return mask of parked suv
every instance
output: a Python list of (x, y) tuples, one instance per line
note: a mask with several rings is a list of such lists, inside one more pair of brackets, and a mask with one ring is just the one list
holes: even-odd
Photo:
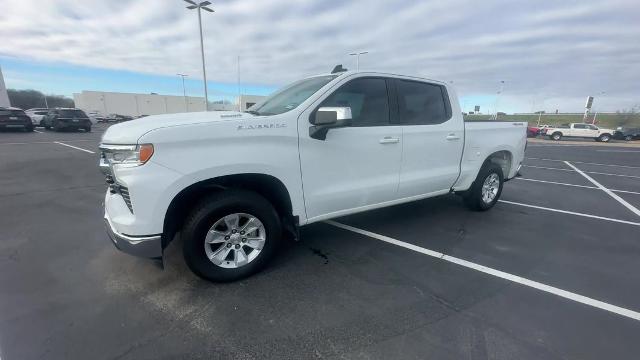
[(48, 113), (49, 109), (47, 108), (33, 108), (25, 111), (25, 112), (31, 119), (34, 126), (44, 126), (43, 121), (44, 116)]
[(0, 107), (0, 129), (17, 128), (21, 128), (28, 132), (32, 132), (34, 129), (31, 119), (22, 109), (10, 107)]
[(631, 128), (623, 129), (625, 128), (620, 128), (614, 132), (613, 137), (614, 139), (630, 141), (632, 140), (636, 140), (640, 139), (640, 128)]
[(91, 132), (92, 123), (88, 116), (81, 109), (67, 108), (57, 108), (49, 111), (43, 120), (43, 124), (46, 129), (54, 128), (54, 131), (59, 131), (69, 129), (75, 130), (82, 129), (87, 132)]

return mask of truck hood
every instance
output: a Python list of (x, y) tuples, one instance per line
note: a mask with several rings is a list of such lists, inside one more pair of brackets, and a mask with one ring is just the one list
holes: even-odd
[(229, 121), (237, 121), (255, 117), (255, 115), (234, 111), (211, 111), (209, 112), (198, 112), (167, 114), (150, 116), (121, 123), (110, 126), (104, 134), (102, 138), (102, 143), (109, 144), (136, 144), (139, 138), (145, 134), (155, 129), (205, 123), (211, 123)]

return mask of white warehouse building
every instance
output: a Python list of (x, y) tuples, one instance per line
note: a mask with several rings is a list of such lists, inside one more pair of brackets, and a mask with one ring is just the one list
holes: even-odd
[[(162, 114), (205, 111), (204, 97), (198, 97), (149, 94), (122, 93), (114, 92), (90, 91), (81, 91), (83, 92), (73, 94), (75, 106), (87, 112), (96, 112), (104, 115), (111, 114), (115, 114), (133, 116)], [(240, 109), (243, 111), (249, 107), (265, 98), (264, 96), (250, 95), (240, 95)], [(228, 102), (213, 102), (209, 101), (209, 109), (213, 111), (228, 110), (237, 110), (239, 105)]]

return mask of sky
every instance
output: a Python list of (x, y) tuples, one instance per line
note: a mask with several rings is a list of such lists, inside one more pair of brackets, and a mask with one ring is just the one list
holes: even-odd
[[(624, 110), (640, 104), (640, 2), (636, 0), (539, 0), (535, 1), (401, 0), (392, 1), (284, 0), (255, 1), (219, 0), (212, 5), (215, 13), (202, 13), (207, 76), (211, 100), (234, 97), (238, 92), (238, 56), (240, 60), (240, 92), (265, 95), (299, 78), (329, 72), (337, 63), (355, 69), (355, 58), (347, 54), (356, 51), (369, 51), (360, 60), (360, 69), (413, 75), (450, 82), (457, 89), (464, 112), (479, 104), (482, 111), (529, 112), (533, 110), (582, 112), (587, 95), (595, 96), (594, 111)], [(185, 90), (189, 96), (203, 96), (197, 13), (186, 9), (181, 0), (129, 0), (125, 1), (89, 0), (46, 0), (36, 1), (0, 0), (0, 64), (8, 88), (40, 90), (52, 94), (70, 95), (83, 90), (134, 92), (182, 95), (182, 83), (177, 73), (189, 74)]]

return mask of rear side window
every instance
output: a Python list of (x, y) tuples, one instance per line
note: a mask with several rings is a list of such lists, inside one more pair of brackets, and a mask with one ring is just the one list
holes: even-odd
[(421, 82), (402, 80), (396, 80), (400, 122), (403, 124), (420, 125), (427, 125), (440, 124), (445, 122), (451, 117), (451, 113), (446, 94), (446, 90), (440, 85), (432, 84)]
[(586, 129), (587, 127), (587, 125), (581, 124), (574, 124), (574, 128), (577, 129)]
[(380, 126), (389, 124), (389, 107), (386, 80), (381, 78), (360, 78), (351, 81), (341, 87), (323, 101), (320, 107), (350, 107), (352, 114), (352, 126)]

